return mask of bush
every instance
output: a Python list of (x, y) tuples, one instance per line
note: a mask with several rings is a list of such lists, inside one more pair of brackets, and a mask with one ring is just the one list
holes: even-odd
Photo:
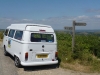
[(0, 39), (3, 39), (3, 31), (1, 31), (0, 34)]
[(60, 32), (62, 33), (56, 33), (57, 37), (58, 45), (59, 58), (60, 58), (62, 62), (73, 62), (75, 60), (79, 60), (81, 64), (86, 65), (87, 63), (87, 65), (93, 62), (93, 58), (94, 56), (100, 58), (100, 39), (98, 35), (90, 34), (92, 35), (81, 35), (77, 34), (75, 37), (75, 47), (73, 53), (72, 50), (72, 46), (71, 48), (72, 44), (72, 39), (71, 35), (68, 34), (64, 32)]

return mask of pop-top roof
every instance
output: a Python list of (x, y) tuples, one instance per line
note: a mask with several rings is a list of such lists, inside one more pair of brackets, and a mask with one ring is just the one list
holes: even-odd
[(25, 24), (12, 24), (6, 28), (14, 29), (25, 30), (26, 27), (29, 26), (36, 26), (43, 27), (47, 27), (51, 28), (51, 26), (49, 25), (38, 24), (34, 24), (29, 23)]
[(54, 31), (50, 25), (37, 24), (33, 24), (27, 23), (29, 24), (12, 24), (6, 28), (12, 29), (21, 30), (36, 31), (45, 30), (47, 32), (54, 32)]

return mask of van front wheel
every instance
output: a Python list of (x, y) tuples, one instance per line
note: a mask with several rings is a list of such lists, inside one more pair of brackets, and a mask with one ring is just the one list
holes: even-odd
[(20, 61), (18, 57), (16, 55), (15, 58), (15, 66), (17, 67), (21, 67)]

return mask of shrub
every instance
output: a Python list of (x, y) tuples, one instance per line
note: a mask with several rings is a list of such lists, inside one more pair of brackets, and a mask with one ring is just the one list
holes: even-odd
[(1, 31), (0, 34), (0, 39), (3, 39), (3, 31)]
[[(73, 53), (72, 51), (72, 47), (71, 49), (72, 43), (72, 39), (71, 35), (68, 34), (64, 32), (59, 33), (55, 34), (57, 35), (58, 47), (59, 57), (62, 61), (63, 62), (71, 62), (72, 61), (73, 63), (73, 60), (80, 60), (81, 62), (82, 65), (83, 64), (90, 64), (88, 63), (92, 62), (93, 58), (93, 56), (95, 56), (99, 58), (100, 58), (100, 40), (99, 36), (93, 34), (89, 35), (81, 35), (77, 34), (75, 37), (75, 47)], [(82, 63), (82, 62), (86, 62), (84, 63)]]

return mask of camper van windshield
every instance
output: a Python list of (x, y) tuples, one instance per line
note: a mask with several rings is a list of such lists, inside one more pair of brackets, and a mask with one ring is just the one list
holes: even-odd
[(31, 33), (31, 40), (30, 38), (31, 42), (54, 42), (54, 35), (52, 34), (45, 34), (35, 33)]

